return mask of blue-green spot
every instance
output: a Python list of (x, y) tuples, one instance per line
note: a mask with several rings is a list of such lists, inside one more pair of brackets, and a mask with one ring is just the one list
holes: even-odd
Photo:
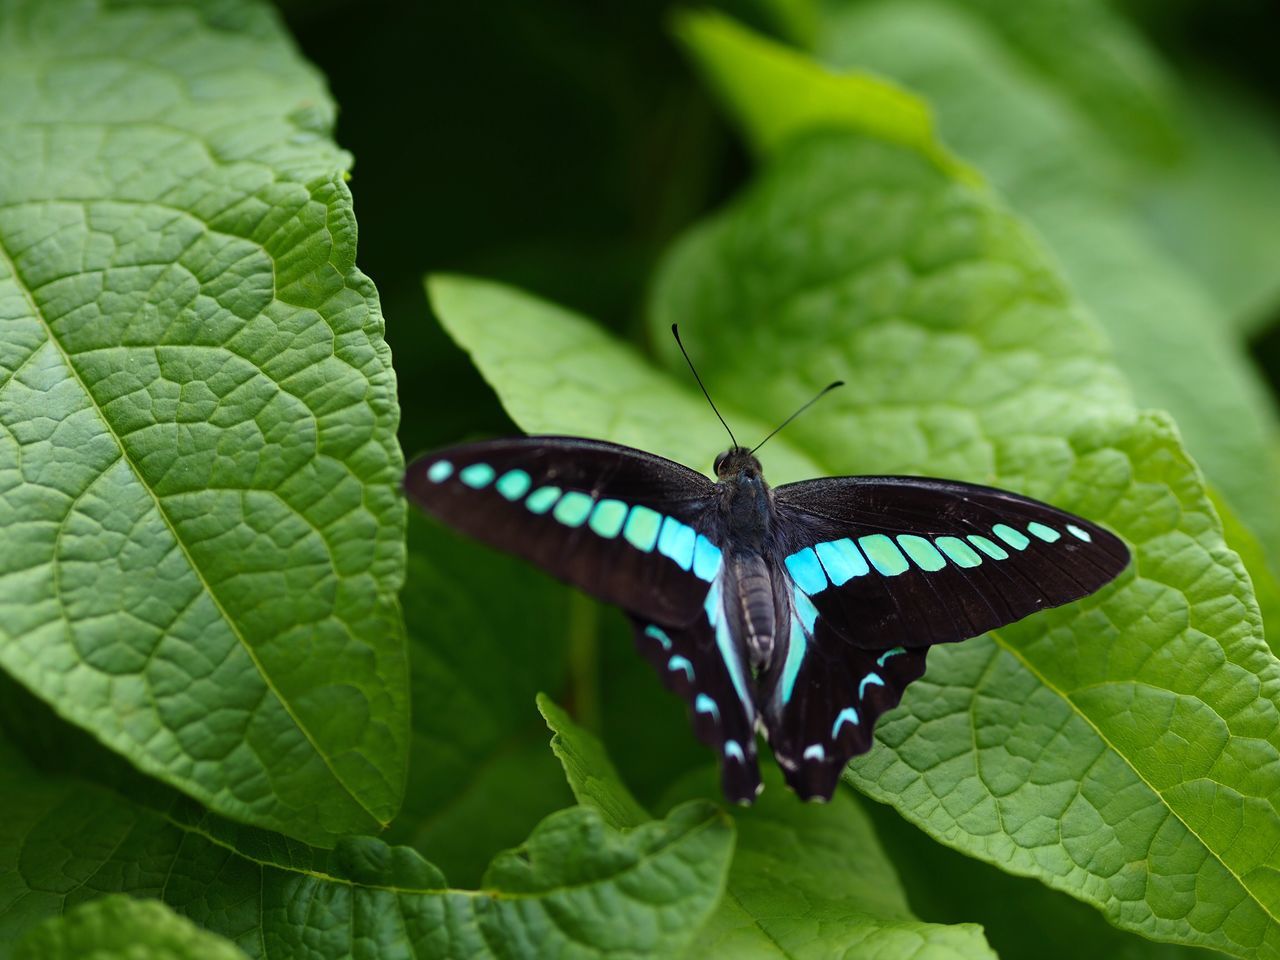
[(669, 558), (684, 570), (689, 571), (692, 565), (696, 534), (692, 528), (669, 516), (664, 518), (658, 541), (658, 551)]
[(514, 469), (507, 472), (496, 482), (495, 486), (501, 495), (510, 501), (518, 500), (528, 492), (532, 483), (530, 476), (527, 472), (519, 469)]
[(695, 700), (695, 712), (700, 713), (706, 713), (711, 715), (718, 723), (720, 719), (718, 708), (714, 700), (705, 694), (699, 693)]
[(790, 636), (781, 682), (781, 691), (782, 701), (784, 705), (790, 701), (798, 674), (807, 650), (807, 640), (799, 618), (792, 616)]
[(591, 512), (594, 502), (590, 495), (577, 491), (570, 491), (565, 493), (556, 505), (552, 515), (559, 522), (568, 527), (576, 527), (581, 526)]
[(905, 648), (901, 647), (895, 647), (882, 654), (876, 661), (877, 665), (884, 667), (887, 660), (891, 657), (905, 653)]
[(872, 673), (868, 673), (861, 681), (859, 685), (859, 699), (865, 699), (865, 690), (868, 685), (872, 685), (885, 686), (884, 681), (878, 674)]
[(982, 558), (968, 543), (956, 537), (950, 536), (939, 537), (935, 542), (938, 549), (949, 559), (958, 566), (964, 568), (972, 568), (981, 564)]
[(799, 589), (810, 595), (820, 592), (826, 588), (828, 581), (818, 557), (813, 548), (807, 547), (786, 557), (784, 562), (793, 580)]
[(884, 576), (896, 576), (909, 569), (909, 563), (895, 544), (886, 534), (875, 534), (859, 538), (858, 544), (874, 568)]
[(793, 591), (795, 613), (800, 619), (807, 633), (812, 636), (818, 614), (818, 610), (807, 595), (800, 588)]
[(699, 533), (696, 538), (694, 551), (693, 570), (696, 576), (705, 581), (711, 581), (719, 571), (722, 557), (720, 549)]
[(735, 740), (727, 740), (724, 745), (724, 753), (726, 757), (732, 756), (741, 761), (745, 761), (744, 753), (740, 744)]
[(970, 535), (966, 538), (986, 555), (997, 560), (1003, 560), (1008, 558), (1009, 554), (1001, 547), (986, 537), (978, 535)]
[(1085, 542), (1091, 542), (1093, 537), (1085, 530), (1075, 525), (1067, 525), (1067, 530), (1075, 537)]
[(637, 505), (631, 508), (624, 527), (623, 536), (632, 546), (644, 552), (650, 552), (657, 542), (663, 518), (661, 514), (646, 506)]
[(554, 486), (546, 486), (533, 491), (525, 500), (525, 507), (534, 514), (545, 514), (557, 501), (561, 495), (561, 489)]
[(998, 524), (993, 527), (993, 533), (1007, 544), (1020, 551), (1025, 549), (1031, 541), (1019, 531), (1005, 524)]
[(852, 707), (846, 707), (839, 712), (833, 724), (831, 735), (834, 740), (837, 736), (839, 731), (844, 723), (849, 723), (855, 726), (859, 724), (859, 716), (856, 710)]
[(1038, 522), (1031, 522), (1028, 526), (1028, 531), (1039, 539), (1046, 542), (1051, 543), (1055, 542), (1061, 538), (1061, 534), (1052, 528)]
[(721, 582), (718, 577), (712, 583), (704, 603), (704, 609), (710, 623), (713, 627), (718, 650), (728, 670), (737, 695), (745, 703), (750, 701), (750, 695), (747, 687), (740, 656), (737, 653), (729, 626), (722, 614), (722, 593)]
[(493, 467), (485, 463), (474, 463), (462, 469), (459, 474), (460, 481), (474, 489), (482, 489), (492, 482), (495, 476), (495, 471)]
[(838, 540), (816, 544), (815, 551), (832, 584), (839, 587), (851, 579), (869, 573), (870, 567), (851, 539), (845, 538)]
[(803, 759), (811, 759), (819, 761), (825, 759), (825, 750), (822, 744), (814, 744), (809, 746), (803, 751)]
[(447, 479), (452, 475), (454, 468), (450, 461), (441, 460), (432, 464), (427, 473), (428, 479), (435, 483), (440, 483)]
[(676, 655), (670, 658), (667, 666), (669, 671), (673, 671), (681, 670), (685, 672), (689, 681), (693, 681), (694, 677), (694, 672), (692, 664), (686, 657)]
[(672, 646), (672, 641), (665, 631), (655, 625), (648, 625), (644, 630), (645, 635), (658, 641), (662, 646), (664, 650), (670, 650)]
[(943, 569), (946, 565), (946, 560), (930, 541), (917, 535), (901, 535), (897, 537), (898, 543), (910, 559), (919, 567), (928, 572), (933, 572)]
[(603, 499), (597, 503), (592, 511), (588, 524), (592, 531), (603, 538), (615, 538), (621, 531), (628, 512), (628, 505), (619, 500), (613, 499)]

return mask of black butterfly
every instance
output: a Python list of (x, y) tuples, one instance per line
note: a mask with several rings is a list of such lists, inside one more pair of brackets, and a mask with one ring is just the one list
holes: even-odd
[(730, 800), (750, 803), (761, 789), (754, 732), (764, 732), (791, 788), (806, 799), (829, 799), (849, 758), (870, 748), (874, 723), (924, 671), (927, 650), (933, 644), (960, 641), (1094, 592), (1117, 576), (1130, 561), (1124, 542), (1097, 525), (1026, 497), (978, 485), (918, 477), (830, 477), (769, 488), (753, 451), (736, 445), (715, 459), (716, 482), (678, 463), (630, 447), (584, 438), (537, 436), (464, 444), (429, 454), (409, 466), (406, 491), (418, 505), (456, 529), (521, 556), (630, 615), (639, 649), (690, 707), (696, 734), (719, 752), (724, 792)]

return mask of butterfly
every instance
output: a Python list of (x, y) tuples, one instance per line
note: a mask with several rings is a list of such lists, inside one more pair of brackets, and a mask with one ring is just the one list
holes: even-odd
[[(1094, 523), (1024, 496), (975, 484), (913, 476), (832, 476), (770, 488), (753, 449), (739, 446), (729, 430), (732, 447), (714, 459), (715, 480), (676, 462), (621, 444), (571, 436), (533, 436), (468, 443), (432, 452), (410, 464), (405, 491), (418, 506), (461, 532), (520, 556), (629, 615), (640, 652), (688, 706), (695, 734), (718, 753), (725, 797), (750, 804), (762, 789), (755, 734), (763, 733), (790, 787), (803, 798), (829, 800), (849, 759), (870, 749), (875, 723), (924, 672), (929, 647), (971, 638), (1037, 612), (1082, 598), (1115, 579), (1129, 564), (1129, 551), (1118, 537)], [(839, 382), (834, 383), (785, 421), (779, 430)]]

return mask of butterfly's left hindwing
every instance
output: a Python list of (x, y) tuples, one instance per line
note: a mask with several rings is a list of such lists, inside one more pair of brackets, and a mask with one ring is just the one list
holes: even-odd
[(823, 479), (782, 486), (775, 491), (775, 565), (786, 572), (792, 612), (784, 654), (761, 679), (761, 708), (773, 749), (791, 784), (803, 796), (829, 796), (847, 759), (869, 748), (876, 718), (899, 702), (905, 686), (922, 674), (929, 645), (963, 640), (1094, 592), (1124, 571), (1130, 556), (1123, 542), (1101, 527), (1043, 503), (1000, 490), (963, 483), (911, 477), (848, 477)]

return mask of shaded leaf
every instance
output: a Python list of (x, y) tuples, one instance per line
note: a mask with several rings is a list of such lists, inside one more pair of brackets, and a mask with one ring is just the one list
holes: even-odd
[(557, 690), (565, 683), (568, 628), (568, 598), (565, 591), (528, 565), (453, 534), (416, 514), (410, 519), (408, 571), (402, 600), (409, 637), (413, 707), (410, 774), (405, 806), (384, 838), (391, 843), (412, 843), (455, 883), (478, 881), (486, 864), (498, 850), (517, 844), (542, 817), (572, 802), (557, 764), (546, 753), (534, 697), (541, 688)]
[(552, 732), (551, 750), (562, 765), (564, 774), (579, 803), (599, 810), (608, 824), (618, 829), (635, 827), (652, 819), (622, 782), (600, 741), (574, 724), (566, 712), (545, 695), (539, 695), (537, 705)]
[(320, 842), (387, 823), (401, 802), (407, 743), (407, 671), (397, 602), (404, 560), (395, 384), (374, 285), (355, 266), (355, 220), (344, 179), (349, 160), (330, 140), (334, 111), (322, 85), (262, 6), (227, 1), (203, 13), (194, 6), (3, 0), (0, 11), (0, 311), (6, 329), (0, 348), (0, 667), (141, 768), (227, 815)]

